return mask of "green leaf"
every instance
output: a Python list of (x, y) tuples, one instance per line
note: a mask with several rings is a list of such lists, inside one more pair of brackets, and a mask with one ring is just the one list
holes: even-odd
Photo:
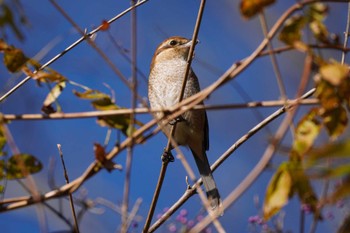
[(322, 111), (326, 111), (331, 110), (340, 105), (341, 105), (341, 101), (342, 102), (337, 93), (337, 90), (328, 82), (324, 80), (318, 80), (316, 83), (315, 97), (319, 99), (321, 105), (324, 110)]
[(4, 52), (4, 63), (8, 70), (13, 73), (16, 72), (20, 71), (23, 66), (25, 66), (25, 65), (28, 60), (28, 59), (21, 50), (13, 47), (14, 46), (9, 46)]
[(318, 199), (315, 193), (308, 177), (305, 173), (304, 170), (296, 168), (295, 170), (294, 168), (292, 172), (293, 176), (293, 185), (294, 191), (298, 194), (300, 201), (304, 204), (308, 205), (312, 211), (316, 214), (317, 208)]
[(280, 211), (282, 207), (286, 205), (288, 202), (289, 197), (292, 192), (292, 176), (288, 167), (288, 163), (282, 163), (272, 178), (267, 188), (266, 194), (264, 202), (263, 211), (264, 219), (267, 220)]
[(5, 136), (4, 131), (2, 124), (4, 124), (4, 122), (0, 121), (0, 156), (7, 154), (3, 151), (6, 144), (7, 144), (7, 140)]
[(247, 18), (250, 18), (254, 16), (260, 12), (266, 7), (274, 3), (276, 1), (274, 0), (241, 0), (240, 5), (240, 11), (243, 16)]
[(329, 43), (329, 33), (327, 28), (324, 24), (323, 22), (314, 20), (315, 21), (310, 22), (309, 26), (313, 34), (318, 41), (325, 43)]
[(309, 113), (304, 116), (299, 122), (295, 130), (295, 137), (292, 148), (299, 156), (299, 157), (304, 155), (307, 151), (311, 149), (313, 145), (315, 140), (319, 134), (321, 129), (321, 125), (319, 121), (316, 119), (317, 109), (312, 109)]
[[(18, 39), (21, 41), (25, 40), (24, 39), (22, 32), (21, 32), (16, 24), (17, 20), (16, 21), (15, 16), (20, 15), (23, 17), (23, 14), (18, 14), (18, 10), (17, 8), (18, 6), (14, 8), (14, 14), (13, 11), (10, 7), (11, 6), (6, 4), (2, 1), (1, 0), (0, 7), (1, 7), (0, 12), (1, 12), (0, 19), (0, 27), (4, 27), (6, 26), (10, 28), (13, 32), (17, 39)], [(14, 5), (20, 4), (19, 2), (15, 2), (17, 3)], [(2, 30), (3, 34), (5, 30)]]
[[(106, 94), (96, 90), (88, 90), (82, 93), (75, 91), (74, 92), (75, 95), (80, 98), (90, 100), (92, 105), (94, 109), (103, 111), (110, 110), (116, 110), (122, 108), (116, 105), (110, 96)], [(121, 130), (124, 135), (129, 136), (137, 129), (133, 126), (130, 126), (130, 114), (125, 115), (105, 116), (98, 117), (97, 123), (101, 126), (115, 128)], [(144, 125), (139, 121), (135, 120), (135, 124), (140, 126)]]
[(95, 90), (89, 89), (91, 90), (87, 90), (84, 92), (80, 92), (73, 90), (73, 93), (78, 97), (82, 99), (92, 100), (106, 98), (110, 99), (110, 96), (97, 90)]
[[(0, 168), (2, 167), (2, 170), (5, 170), (6, 178), (9, 179), (19, 179), (27, 177), (29, 174), (33, 174), (38, 172), (42, 170), (42, 165), (40, 161), (35, 157), (29, 154), (25, 154), (21, 153), (23, 154), (17, 154), (10, 157), (8, 161), (4, 161), (6, 162), (1, 165), (0, 163)], [(4, 179), (4, 174), (1, 178), (0, 179)]]
[(311, 21), (320, 21), (320, 22), (324, 20), (328, 13), (328, 7), (326, 4), (322, 3), (313, 3), (315, 4), (311, 4), (310, 6), (307, 10), (306, 14), (310, 22)]
[(91, 103), (96, 110), (112, 110), (121, 109), (116, 105), (114, 104), (110, 97), (106, 98), (106, 97), (92, 101)]

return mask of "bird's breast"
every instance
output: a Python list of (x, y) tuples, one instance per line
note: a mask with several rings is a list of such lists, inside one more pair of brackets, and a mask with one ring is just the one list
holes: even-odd
[(155, 65), (151, 71), (149, 82), (150, 88), (149, 86), (150, 91), (149, 96), (152, 107), (170, 107), (178, 103), (181, 90), (186, 67), (186, 61), (180, 61), (183, 59), (174, 59), (174, 60), (159, 62)]

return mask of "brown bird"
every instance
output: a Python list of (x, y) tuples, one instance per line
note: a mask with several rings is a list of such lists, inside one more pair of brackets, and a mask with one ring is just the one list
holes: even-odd
[[(168, 38), (161, 43), (156, 50), (151, 63), (148, 87), (148, 97), (152, 108), (165, 108), (170, 107), (178, 103), (186, 68), (188, 55), (190, 47), (193, 42), (185, 38), (176, 36)], [(174, 135), (174, 139), (178, 145), (188, 146), (192, 152), (204, 185), (210, 203), (213, 210), (220, 206), (220, 196), (210, 168), (206, 153), (209, 148), (209, 132), (207, 116), (205, 110), (194, 110), (183, 113), (178, 119)], [(187, 98), (199, 92), (200, 88), (198, 79), (191, 68), (189, 74), (186, 84), (183, 99)], [(171, 124), (167, 123), (161, 130), (169, 137), (171, 128)], [(161, 117), (162, 113), (157, 113), (156, 116)], [(165, 122), (159, 122), (162, 124)]]

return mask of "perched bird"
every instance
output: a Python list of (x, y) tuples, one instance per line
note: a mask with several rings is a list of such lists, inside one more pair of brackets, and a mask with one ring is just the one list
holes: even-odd
[[(192, 41), (182, 37), (175, 36), (165, 40), (160, 44), (156, 50), (151, 63), (148, 87), (148, 97), (152, 108), (163, 108), (170, 107), (178, 103), (186, 68), (188, 54)], [(210, 168), (206, 153), (209, 148), (209, 132), (207, 116), (205, 110), (193, 110), (183, 113), (177, 120), (174, 136), (174, 139), (178, 145), (188, 146), (191, 150), (200, 173), (211, 206), (213, 210), (217, 209), (220, 205), (220, 196)], [(184, 92), (183, 100), (199, 92), (200, 88), (198, 80), (192, 69), (190, 69)], [(171, 126), (168, 122), (161, 130), (169, 137)], [(163, 114), (158, 113), (157, 118)], [(160, 122), (162, 125), (164, 122)]]

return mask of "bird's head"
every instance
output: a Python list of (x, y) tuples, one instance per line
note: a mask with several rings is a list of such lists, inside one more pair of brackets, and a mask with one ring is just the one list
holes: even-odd
[(183, 37), (175, 36), (167, 39), (162, 42), (157, 48), (154, 55), (152, 60), (151, 69), (153, 68), (153, 67), (156, 63), (170, 60), (175, 59), (182, 59), (186, 61), (187, 59), (190, 47), (192, 45), (192, 41)]

